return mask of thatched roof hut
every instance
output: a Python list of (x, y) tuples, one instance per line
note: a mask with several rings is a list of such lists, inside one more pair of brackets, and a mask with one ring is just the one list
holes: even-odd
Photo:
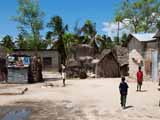
[(80, 73), (83, 71), (81, 70), (84, 70), (86, 74), (88, 70), (89, 71), (93, 71), (93, 64), (91, 63), (95, 54), (94, 50), (95, 52), (94, 48), (89, 45), (85, 44), (80, 44), (72, 46), (69, 56), (67, 60), (66, 67), (67, 65), (67, 69), (66, 71), (67, 75), (69, 78), (80, 77)]
[(129, 63), (128, 59), (129, 57), (128, 49), (124, 47), (119, 46), (115, 46), (117, 47), (114, 47), (112, 51), (118, 62), (120, 66), (128, 65)]
[(72, 46), (71, 51), (71, 55), (69, 56), (73, 56), (75, 59), (79, 59), (80, 57), (89, 56), (93, 57), (95, 53), (94, 50), (95, 52), (94, 48), (89, 45), (85, 44), (80, 44)]
[(119, 64), (120, 70), (121, 77), (122, 76), (128, 76), (129, 74), (128, 73), (129, 69), (128, 64), (129, 66), (129, 53), (127, 48), (119, 46), (115, 46), (117, 47), (114, 47), (112, 51), (114, 55), (114, 56)]
[(153, 38), (160, 38), (160, 30), (159, 30)]
[(128, 66), (129, 62), (128, 61), (129, 57), (128, 56), (128, 52), (127, 48), (119, 46), (117, 46), (112, 49), (104, 49), (101, 54), (99, 58), (99, 60), (96, 66), (96, 73), (97, 77), (113, 77), (128, 76)]
[(100, 59), (96, 66), (96, 76), (99, 77), (111, 78), (116, 77), (120, 77), (120, 73), (119, 64), (115, 58), (111, 50), (107, 49), (109, 50), (105, 50), (103, 51)]

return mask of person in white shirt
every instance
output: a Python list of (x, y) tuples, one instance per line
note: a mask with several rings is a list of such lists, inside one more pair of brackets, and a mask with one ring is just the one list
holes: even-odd
[(62, 64), (61, 63), (62, 70), (62, 74), (63, 84), (64, 88), (66, 84), (65, 85), (66, 73), (66, 67)]

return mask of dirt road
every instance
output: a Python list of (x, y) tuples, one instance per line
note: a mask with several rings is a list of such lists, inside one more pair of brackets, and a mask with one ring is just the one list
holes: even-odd
[[(62, 81), (50, 81), (46, 83), (41, 83), (30, 85), (25, 84), (23, 85), (8, 85), (6, 86), (3, 84), (0, 85), (1, 89), (17, 89), (27, 87), (28, 91), (23, 95), (4, 96), (0, 96), (0, 117), (4, 119), (8, 111), (12, 111), (16, 108), (22, 108), (29, 109), (30, 113), (28, 116), (27, 120), (160, 120), (160, 106), (159, 108), (160, 91), (156, 90), (158, 89), (157, 83), (149, 82), (144, 82), (142, 89), (142, 92), (136, 92), (136, 82), (128, 82), (129, 86), (129, 91), (127, 99), (127, 109), (123, 110), (120, 106), (120, 97), (118, 88), (120, 79), (89, 79), (87, 80), (67, 80), (67, 87), (62, 87)], [(10, 110), (6, 109), (10, 107)]]

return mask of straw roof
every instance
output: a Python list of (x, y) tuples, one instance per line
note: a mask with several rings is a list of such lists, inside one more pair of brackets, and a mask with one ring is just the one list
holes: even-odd
[(153, 38), (160, 38), (160, 30), (159, 30)]

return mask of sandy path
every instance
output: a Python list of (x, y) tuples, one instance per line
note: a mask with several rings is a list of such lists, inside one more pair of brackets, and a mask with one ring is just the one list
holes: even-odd
[[(55, 86), (51, 87), (44, 87), (45, 83), (42, 83), (30, 85), (17, 86), (17, 88), (21, 88), (26, 87), (30, 89), (25, 95), (19, 96), (0, 96), (0, 101), (1, 99), (0, 105), (3, 106), (14, 105), (32, 107), (33, 111), (30, 117), (31, 120), (47, 120), (45, 119), (52, 120), (89, 120), (160, 120), (160, 107), (158, 107), (160, 96), (160, 92), (156, 89), (158, 88), (157, 83), (148, 82), (144, 82), (143, 87), (143, 92), (136, 92), (136, 83), (132, 82), (129, 82), (129, 92), (127, 102), (128, 109), (122, 110), (119, 103), (120, 103), (119, 98), (119, 93), (118, 88), (120, 79), (95, 79), (93, 80), (90, 79), (86, 80), (67, 80), (67, 87), (62, 87), (62, 81), (56, 81), (50, 82)], [(0, 85), (0, 87), (3, 86), (5, 85)], [(15, 85), (11, 87), (16, 87)]]

